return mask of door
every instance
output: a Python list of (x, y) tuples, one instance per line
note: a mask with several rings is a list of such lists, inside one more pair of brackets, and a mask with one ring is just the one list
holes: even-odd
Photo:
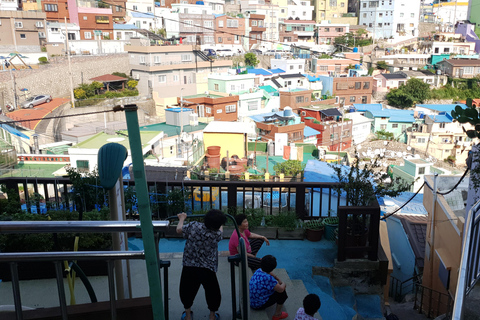
[(198, 108), (197, 113), (198, 111), (198, 116), (201, 117), (205, 117), (205, 110), (204, 105), (199, 105)]

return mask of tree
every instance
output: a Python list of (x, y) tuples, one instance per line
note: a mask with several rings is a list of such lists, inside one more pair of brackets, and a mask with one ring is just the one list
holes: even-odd
[(403, 108), (408, 108), (414, 106), (412, 105), (419, 102), (421, 103), (430, 98), (431, 94), (430, 88), (429, 84), (426, 83), (419, 79), (415, 78), (410, 78), (405, 85), (401, 86), (397, 89), (391, 89), (386, 97), (389, 104), (395, 106)]
[(382, 70), (387, 70), (388, 68), (388, 64), (384, 61), (377, 61), (376, 66), (377, 69)]
[(246, 53), (244, 56), (245, 64), (249, 66), (253, 66), (256, 67), (259, 63), (260, 62), (257, 57), (254, 53)]

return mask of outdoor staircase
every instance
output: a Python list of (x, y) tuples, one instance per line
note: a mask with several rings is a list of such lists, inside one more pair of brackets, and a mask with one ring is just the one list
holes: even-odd
[[(277, 269), (273, 271), (279, 278), (285, 281), (288, 298), (283, 308), (289, 315), (287, 320), (294, 319), (296, 311), (303, 305), (303, 298), (310, 293), (315, 293), (320, 297), (321, 303), (321, 307), (315, 318), (322, 320), (351, 320), (355, 319), (374, 320), (384, 320), (381, 305), (381, 297), (376, 294), (356, 294), (351, 286), (334, 287), (327, 276), (313, 275), (312, 280), (305, 283), (301, 280), (292, 280), (284, 269)], [(249, 319), (254, 320), (270, 320), (274, 312), (274, 306), (262, 311), (251, 310)]]

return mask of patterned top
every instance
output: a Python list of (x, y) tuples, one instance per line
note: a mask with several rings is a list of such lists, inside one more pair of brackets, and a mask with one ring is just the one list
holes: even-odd
[(276, 279), (271, 275), (265, 272), (258, 268), (253, 275), (249, 283), (250, 287), (250, 304), (252, 308), (259, 308), (263, 306), (267, 302), (269, 298), (274, 292), (274, 288), (278, 283)]
[(299, 308), (296, 314), (295, 319), (296, 320), (319, 320), (315, 318), (305, 313), (305, 312), (304, 308)]
[(218, 242), (223, 239), (223, 234), (220, 230), (214, 231), (209, 229), (202, 223), (194, 221), (184, 225), (182, 229), (183, 237), (187, 240), (185, 245), (183, 257), (183, 266), (206, 268), (216, 272), (218, 268)]

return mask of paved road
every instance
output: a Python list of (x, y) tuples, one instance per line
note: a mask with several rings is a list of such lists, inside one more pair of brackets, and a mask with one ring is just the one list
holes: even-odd
[(51, 102), (42, 104), (35, 107), (31, 109), (19, 109), (12, 112), (6, 113), (5, 115), (13, 120), (21, 121), (19, 125), (29, 129), (34, 130), (44, 117), (48, 116), (51, 112), (70, 100), (66, 98), (54, 98)]

